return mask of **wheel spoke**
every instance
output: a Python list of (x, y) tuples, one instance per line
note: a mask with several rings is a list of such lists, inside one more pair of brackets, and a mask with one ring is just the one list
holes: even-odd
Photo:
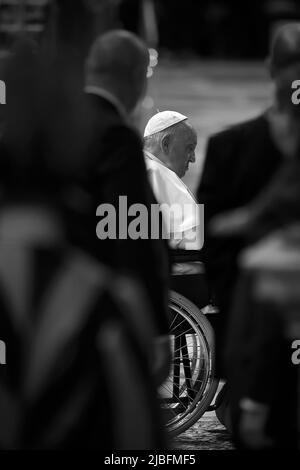
[[(171, 339), (173, 358), (172, 357), (173, 365), (170, 375), (160, 387), (160, 401), (163, 409), (166, 414), (167, 427), (173, 435), (189, 428), (203, 413), (212, 400), (215, 387), (212, 368), (211, 353), (208, 340), (206, 338), (206, 332), (210, 326), (201, 311), (192, 305), (195, 311), (193, 313), (191, 307), (187, 309), (184, 304), (189, 302), (180, 295), (176, 300), (176, 294), (174, 294), (170, 307), (171, 313), (171, 318), (169, 332)], [(212, 338), (212, 331), (209, 333)]]

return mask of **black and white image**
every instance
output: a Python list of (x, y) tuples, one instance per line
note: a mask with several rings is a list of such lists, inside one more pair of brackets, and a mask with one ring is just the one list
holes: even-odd
[(199, 465), (201, 451), (300, 450), (300, 3), (296, 0), (184, 0), (0, 0), (0, 450), (99, 450), (105, 463), (136, 467), (143, 465)]

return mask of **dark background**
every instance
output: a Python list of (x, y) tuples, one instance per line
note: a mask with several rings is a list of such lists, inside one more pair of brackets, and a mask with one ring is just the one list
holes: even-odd
[[(300, 19), (300, 6), (298, 0), (253, 0), (249, 1), (219, 0), (154, 0), (159, 34), (159, 46), (161, 50), (188, 55), (193, 54), (209, 58), (247, 58), (251, 59), (264, 57), (267, 53), (270, 35), (273, 27), (278, 21), (295, 20)], [(138, 32), (138, 18), (141, 5), (141, 0), (123, 0), (120, 9), (122, 22), (129, 29)]]
[[(74, 16), (82, 17), (82, 25), (90, 14), (83, 11), (92, 9), (98, 16), (99, 30), (107, 29), (118, 26), (122, 26), (143, 36), (142, 19), (143, 5), (151, 3), (154, 7), (159, 40), (157, 46), (161, 52), (169, 55), (184, 56), (197, 55), (204, 58), (245, 59), (258, 59), (264, 57), (268, 49), (269, 40), (274, 26), (281, 21), (300, 20), (300, 2), (296, 0), (247, 0), (243, 1), (231, 0), (71, 0), (56, 0), (56, 5), (64, 11), (64, 20), (65, 34), (68, 34)], [(23, 5), (23, 12), (31, 34), (37, 37), (42, 33), (38, 31), (39, 24), (43, 22), (51, 9), (50, 5), (55, 5), (55, 0), (20, 0), (16, 3), (12, 0), (0, 0), (0, 50), (9, 46), (17, 31), (16, 24), (22, 15), (19, 5)], [(84, 26), (85, 34), (89, 28)]]

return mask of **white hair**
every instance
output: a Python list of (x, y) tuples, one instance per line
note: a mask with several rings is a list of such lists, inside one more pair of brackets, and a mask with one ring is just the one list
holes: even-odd
[(187, 125), (187, 121), (182, 121), (180, 122), (175, 124), (161, 131), (151, 135), (144, 137), (144, 147), (146, 150), (150, 150), (150, 149), (155, 147), (160, 144), (165, 137), (168, 136), (171, 138), (175, 135), (179, 128)]

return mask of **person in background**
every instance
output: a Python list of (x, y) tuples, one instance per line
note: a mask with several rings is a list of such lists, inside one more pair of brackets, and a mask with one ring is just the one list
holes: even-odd
[(244, 233), (232, 232), (231, 236), (216, 236), (213, 230), (209, 230), (210, 223), (215, 216), (222, 213), (231, 211), (242, 206), (248, 206), (268, 185), (283, 163), (294, 155), (297, 143), (296, 135), (291, 126), (289, 113), (280, 104), (278, 100), (278, 89), (283, 74), (292, 66), (300, 63), (300, 23), (291, 23), (280, 27), (274, 37), (271, 47), (268, 63), (269, 72), (274, 85), (273, 103), (269, 108), (256, 118), (238, 124), (211, 137), (208, 142), (204, 168), (197, 192), (197, 200), (205, 205), (205, 242), (203, 254), (209, 280), (221, 312), (217, 332), (217, 363), (220, 367), (219, 374), (224, 374), (221, 369), (223, 342), (227, 325), (227, 319), (231, 304), (239, 271), (237, 260), (240, 252), (247, 245), (248, 240)]
[(291, 98), (293, 81), (300, 75), (300, 64), (291, 64), (276, 81), (277, 101), (281, 109), (285, 111), (288, 119), (291, 141), (296, 143), (294, 154), (284, 161), (268, 186), (256, 199), (247, 205), (215, 216), (211, 221), (209, 229), (217, 237), (243, 236), (248, 244), (237, 260), (240, 274), (229, 319), (229, 324), (226, 343), (226, 374), (228, 378), (229, 401), (235, 438), (238, 445), (251, 449), (278, 448), (297, 448), (297, 429), (296, 410), (298, 405), (297, 390), (297, 372), (291, 361), (291, 346), (292, 338), (298, 337), (299, 305), (298, 287), (299, 283), (300, 182), (299, 133), (300, 114), (298, 105), (293, 104)]
[[(141, 138), (132, 125), (135, 112), (144, 96), (147, 86), (147, 71), (149, 55), (146, 45), (134, 34), (123, 30), (112, 30), (96, 38), (91, 47), (85, 65), (85, 99), (90, 117), (89, 126), (89, 139), (85, 149), (86, 157), (89, 161), (86, 172), (82, 180), (82, 186), (90, 203), (90, 209), (84, 212), (83, 221), (77, 224), (80, 232), (76, 235), (77, 241), (95, 256), (103, 263), (119, 273), (133, 276), (141, 285), (149, 299), (154, 318), (153, 319), (158, 338), (158, 348), (160, 352), (162, 377), (168, 373), (169, 367), (168, 323), (167, 305), (168, 295), (168, 261), (167, 248), (163, 240), (147, 238), (129, 239), (131, 237), (111, 239), (98, 239), (95, 230), (99, 220), (96, 216), (97, 208), (102, 204), (110, 204), (115, 208), (118, 220), (120, 219), (119, 208), (119, 198), (126, 195), (128, 207), (138, 204), (143, 204), (151, 214), (151, 205), (157, 203), (148, 181), (143, 154)], [(126, 231), (131, 219), (128, 215), (128, 221), (122, 229)], [(120, 216), (127, 217), (127, 213)]]

